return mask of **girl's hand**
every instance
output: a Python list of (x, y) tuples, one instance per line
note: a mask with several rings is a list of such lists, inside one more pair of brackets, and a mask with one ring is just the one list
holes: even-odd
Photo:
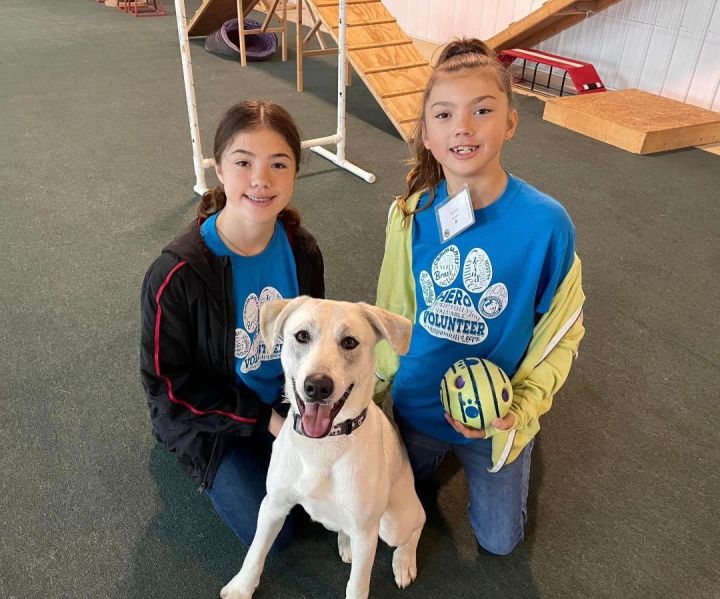
[[(445, 418), (450, 425), (460, 434), (469, 439), (484, 439), (486, 435), (485, 431), (481, 429), (476, 429), (465, 426), (462, 422), (452, 419), (446, 412)], [(508, 430), (513, 427), (515, 420), (514, 414), (510, 412), (503, 418), (495, 418), (490, 425), (499, 430)]]
[(271, 417), (268, 426), (268, 431), (275, 437), (277, 437), (285, 421), (285, 418), (281, 417), (273, 408), (271, 412)]

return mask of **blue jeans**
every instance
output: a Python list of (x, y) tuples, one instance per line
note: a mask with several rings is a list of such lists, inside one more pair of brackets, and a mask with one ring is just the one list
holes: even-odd
[(498, 555), (508, 555), (524, 540), (524, 528), (527, 518), (526, 508), (533, 439), (513, 462), (504, 466), (496, 473), (491, 473), (487, 470), (492, 467), (491, 450), (491, 440), (475, 440), (465, 444), (452, 444), (429, 437), (411, 428), (396, 415), (396, 421), (406, 446), (416, 481), (421, 482), (431, 476), (440, 464), (448, 451), (453, 451), (461, 463), (467, 478), (470, 497), (468, 508), (468, 517), (479, 545), (488, 552)]
[[(233, 443), (222, 458), (212, 485), (206, 492), (215, 510), (218, 514), (244, 545), (249, 546), (255, 534), (260, 505), (266, 494), (266, 479), (274, 437), (269, 432), (258, 437), (245, 438)], [(293, 528), (291, 514), (289, 514), (273, 546), (273, 550), (278, 551), (287, 547), (292, 536)]]

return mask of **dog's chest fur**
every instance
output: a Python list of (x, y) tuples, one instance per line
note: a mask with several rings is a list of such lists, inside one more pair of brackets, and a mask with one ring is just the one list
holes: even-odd
[(281, 488), (303, 506), (312, 519), (332, 530), (347, 530), (359, 520), (370, 518), (378, 519), (385, 509), (395, 470), (394, 452), (388, 452), (386, 444), (395, 440), (387, 438), (386, 418), (375, 405), (369, 407), (367, 421), (350, 435), (312, 439), (301, 436), (289, 427), (284, 428), (276, 443), (281, 446), (274, 449), (268, 477), (268, 487)]

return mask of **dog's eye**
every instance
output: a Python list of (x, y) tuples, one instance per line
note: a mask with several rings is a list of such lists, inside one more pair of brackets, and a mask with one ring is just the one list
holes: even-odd
[(341, 342), (342, 347), (347, 350), (351, 350), (356, 348), (359, 344), (359, 342), (354, 338), (349, 336), (344, 338)]
[(299, 330), (294, 336), (297, 341), (302, 344), (308, 343), (310, 339), (309, 334), (308, 332), (304, 330)]

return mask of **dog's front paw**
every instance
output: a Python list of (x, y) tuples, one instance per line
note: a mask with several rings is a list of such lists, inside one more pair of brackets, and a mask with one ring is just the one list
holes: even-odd
[(238, 574), (221, 590), (220, 595), (221, 599), (252, 599), (254, 589), (248, 588), (238, 580), (239, 574)]
[(252, 593), (243, 591), (238, 589), (230, 589), (229, 585), (222, 589), (220, 595), (221, 599), (252, 599)]
[(369, 588), (366, 586), (364, 590), (357, 590), (351, 589), (349, 583), (347, 589), (346, 587), (346, 592), (345, 599), (369, 599)]
[(245, 592), (239, 589), (233, 589), (228, 585), (222, 589), (220, 595), (221, 599), (252, 599), (252, 592)]
[(350, 538), (345, 534), (341, 530), (338, 534), (338, 548), (339, 554), (343, 562), (348, 563), (352, 563), (352, 558)]
[(393, 556), (392, 565), (396, 583), (399, 589), (405, 588), (411, 584), (417, 576), (417, 572), (416, 553), (405, 546), (400, 546), (394, 551)]

